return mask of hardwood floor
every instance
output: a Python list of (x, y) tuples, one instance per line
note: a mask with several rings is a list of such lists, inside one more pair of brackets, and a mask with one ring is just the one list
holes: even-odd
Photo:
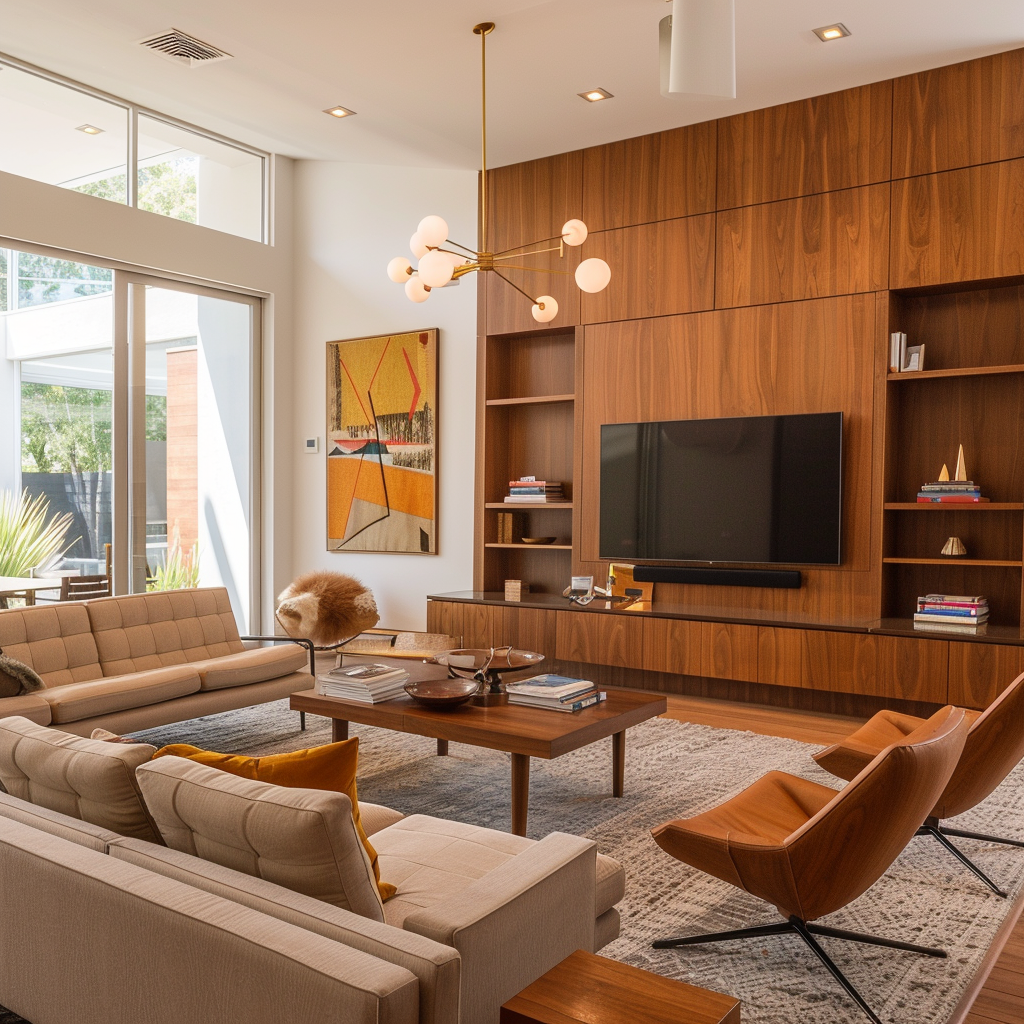
[[(835, 715), (826, 715), (803, 711), (722, 701), (706, 698), (669, 695), (666, 717), (722, 728), (740, 729), (825, 745), (844, 737), (857, 728), (864, 720)], [(971, 1002), (969, 998), (951, 1020), (949, 1024), (1024, 1024), (1024, 917), (1020, 917), (1024, 899), (1019, 898), (1011, 916), (1017, 922), (1004, 930), (1005, 942), (1000, 951), (998, 936), (988, 959), (989, 974)]]

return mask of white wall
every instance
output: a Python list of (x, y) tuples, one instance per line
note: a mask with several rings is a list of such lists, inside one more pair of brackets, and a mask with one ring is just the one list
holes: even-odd
[[(392, 256), (409, 256), (408, 240), (423, 215), (439, 214), (448, 221), (451, 237), (472, 246), (476, 238), (476, 172), (300, 161), (295, 166), (295, 291), (294, 414), (288, 458), (294, 463), (292, 564), (295, 575), (318, 568), (354, 574), (374, 591), (384, 627), (420, 629), (425, 625), (426, 594), (472, 588), (475, 415), (476, 281), (472, 275), (457, 287), (435, 291), (424, 305), (409, 302), (402, 286), (389, 281), (384, 269)], [(439, 327), (439, 533), (438, 556), (326, 552), (325, 344), (329, 341)], [(320, 454), (303, 454), (302, 438), (320, 436)]]

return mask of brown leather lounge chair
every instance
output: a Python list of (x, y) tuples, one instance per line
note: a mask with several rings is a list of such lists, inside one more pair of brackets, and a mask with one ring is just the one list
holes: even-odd
[(968, 726), (964, 711), (947, 705), (911, 734), (888, 746), (841, 792), (776, 770), (721, 805), (689, 819), (668, 822), (651, 831), (656, 843), (672, 856), (775, 905), (786, 920), (776, 924), (720, 933), (660, 940), (653, 947), (660, 948), (796, 932), (875, 1024), (880, 1020), (813, 936), (824, 935), (944, 958), (945, 951), (808, 923), (838, 910), (865, 892), (888, 868), (919, 828), (952, 774), (966, 740)]
[[(940, 821), (964, 813), (989, 796), (1024, 756), (1024, 676), (1022, 672), (984, 712), (966, 711), (970, 727), (963, 754), (948, 784), (917, 834), (933, 836), (998, 895), (1005, 898), (1007, 894), (946, 837), (950, 836), (1021, 847), (1024, 842), (943, 826)], [(851, 779), (885, 747), (917, 729), (923, 719), (882, 710), (845, 740), (813, 755), (819, 765), (840, 778)]]

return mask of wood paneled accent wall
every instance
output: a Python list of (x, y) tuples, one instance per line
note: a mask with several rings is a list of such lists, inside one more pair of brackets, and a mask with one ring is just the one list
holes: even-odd
[[(958, 309), (981, 310), (983, 303), (1019, 334), (1024, 268), (1024, 49), (982, 59), (488, 172), (488, 196), (494, 249), (538, 239), (576, 215), (591, 226), (587, 244), (546, 265), (571, 273), (580, 258), (603, 256), (612, 266), (612, 283), (599, 295), (581, 295), (569, 277), (510, 274), (526, 290), (551, 292), (560, 302), (560, 315), (548, 328), (564, 331), (566, 351), (575, 353), (573, 452), (559, 457), (573, 468), (572, 570), (600, 575), (605, 563), (598, 559), (599, 429), (604, 422), (842, 410), (846, 440), (842, 566), (805, 569), (805, 587), (797, 591), (659, 585), (658, 598), (672, 602), (805, 613), (827, 623), (907, 614), (905, 594), (929, 575), (908, 570), (887, 597), (883, 545), (912, 545), (882, 512), (903, 485), (896, 469), (899, 450), (914, 440), (892, 432), (910, 423), (917, 396), (906, 391), (899, 404), (887, 379), (889, 331), (927, 322), (936, 336), (935, 356), (952, 368), (987, 362), (984, 356), (949, 353), (959, 333), (977, 348), (973, 325), (951, 330)], [(515, 334), (538, 332), (525, 299), (486, 274), (481, 282), (481, 359), (493, 359)], [(949, 303), (950, 321), (937, 298), (918, 311), (916, 296), (960, 289), (1014, 288), (1013, 293)], [(485, 563), (486, 516), (478, 512), (476, 589), (496, 584)], [(479, 438), (478, 473), (503, 440), (498, 415)], [(1009, 536), (1020, 527), (1019, 507), (990, 522)], [(977, 384), (953, 382), (950, 397), (982, 402)], [(1019, 338), (1000, 342), (1004, 361), (1021, 363)], [(914, 525), (929, 542), (942, 525), (930, 515)], [(622, 658), (638, 658), (639, 642), (623, 639)], [(487, 370), (490, 405), (503, 387)], [(1021, 390), (1022, 376), (1011, 376), (998, 387)], [(992, 500), (1021, 502), (1024, 494), (1006, 494)], [(479, 504), (497, 500), (479, 486)], [(1020, 538), (1005, 545), (1019, 559)]]

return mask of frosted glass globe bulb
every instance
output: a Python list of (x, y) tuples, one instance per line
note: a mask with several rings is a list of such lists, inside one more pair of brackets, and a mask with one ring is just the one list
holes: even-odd
[(582, 292), (595, 293), (602, 291), (608, 284), (611, 276), (611, 270), (609, 266), (602, 258), (590, 258), (581, 262), (575, 270), (575, 279)]
[(408, 298), (412, 301), (418, 303), (424, 302), (429, 296), (430, 290), (418, 276), (411, 276), (405, 286), (405, 291)]
[(582, 244), (588, 236), (588, 229), (586, 225), (582, 220), (576, 219), (571, 219), (563, 225), (562, 232), (562, 237), (565, 243), (570, 246), (577, 246)]
[(410, 237), (410, 250), (415, 257), (419, 259), (429, 250), (429, 246), (422, 238), (418, 230)]
[(550, 322), (557, 316), (558, 310), (558, 303), (551, 295), (543, 295), (538, 298), (536, 303), (532, 307), (532, 313), (533, 317), (537, 322), (544, 323)]
[(395, 257), (387, 264), (387, 274), (391, 281), (398, 283), (403, 283), (407, 281), (411, 272), (411, 264), (409, 260), (403, 257)]
[(419, 276), (425, 285), (432, 288), (437, 287), (444, 287), (452, 278), (454, 267), (447, 254), (435, 249), (428, 252), (420, 258), (418, 268)]
[(448, 238), (448, 226), (445, 220), (439, 216), (430, 215), (423, 218), (420, 222), (416, 232), (424, 243), (431, 248), (441, 246)]

